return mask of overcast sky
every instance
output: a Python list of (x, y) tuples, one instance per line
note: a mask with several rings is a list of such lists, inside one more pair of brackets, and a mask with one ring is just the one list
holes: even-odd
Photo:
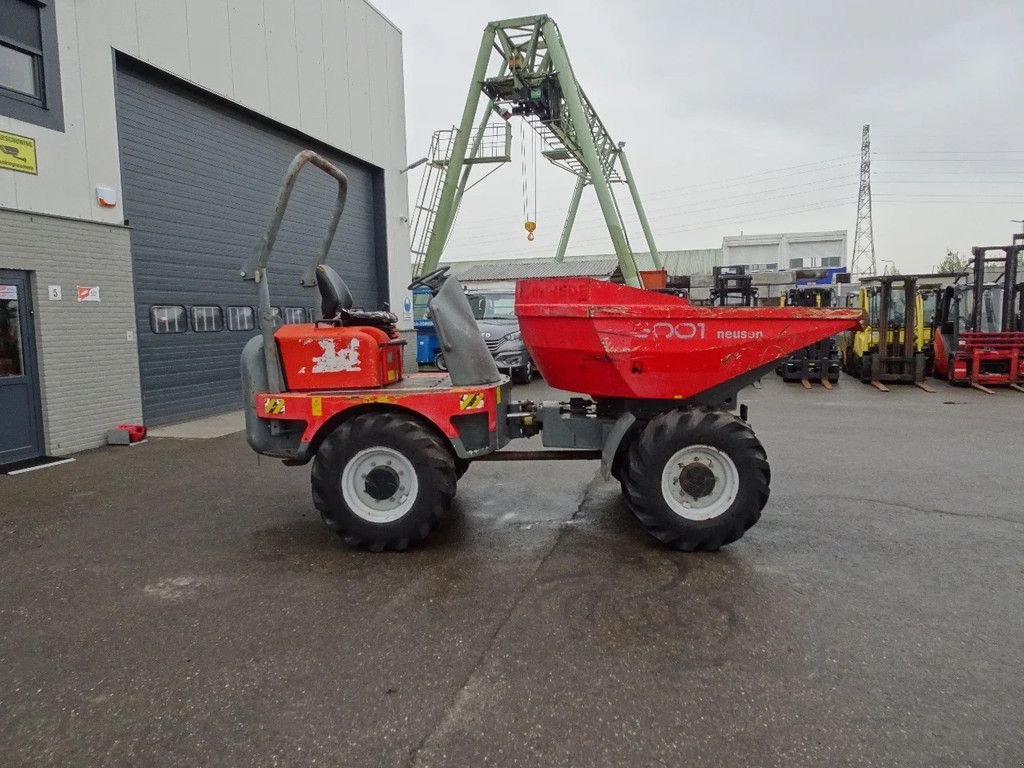
[[(862, 124), (872, 124), (875, 249), (880, 271), (889, 258), (905, 271), (930, 270), (950, 248), (965, 252), (974, 244), (1007, 243), (1024, 211), (1024, 0), (840, 2), (627, 2), (551, 0), (542, 6), (482, 1), (373, 0), (404, 32), (409, 161), (425, 155), (432, 131), (459, 121), (483, 26), (490, 20), (544, 12), (557, 20), (579, 80), (614, 139), (624, 141), (660, 249), (719, 247), (723, 235), (846, 229), (853, 248)], [(536, 241), (527, 243), (523, 229), (522, 173), (516, 124), (514, 160), (467, 194), (445, 259), (553, 255), (575, 178), (541, 160), (538, 171)], [(569, 253), (607, 253), (612, 251), (591, 189), (587, 191)], [(638, 227), (629, 232), (635, 250), (646, 250)], [(619, 189), (620, 203), (629, 203), (625, 187)], [(419, 170), (410, 173), (414, 194)]]

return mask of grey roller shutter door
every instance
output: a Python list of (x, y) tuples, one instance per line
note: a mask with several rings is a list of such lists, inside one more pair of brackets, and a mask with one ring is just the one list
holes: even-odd
[[(386, 295), (386, 268), (384, 264), (382, 182), (379, 170), (340, 155), (198, 90), (118, 58), (117, 107), (124, 210), (131, 227), (135, 295), (144, 415), (148, 424), (160, 424), (240, 408), (239, 357), (243, 344), (255, 331), (195, 331), (190, 308), (212, 306), (227, 308), (256, 305), (254, 284), (240, 281), (239, 270), (267, 225), (285, 169), (298, 150), (314, 148), (344, 170), (350, 179), (348, 201), (329, 259), (347, 282), (359, 307), (378, 308)], [(298, 286), (300, 272), (311, 263), (322, 239), (336, 187), (332, 179), (310, 167), (300, 175), (270, 266), (273, 304), (283, 308), (319, 308), (317, 291)], [(183, 333), (155, 333), (150, 325), (152, 306), (185, 306), (190, 327)]]

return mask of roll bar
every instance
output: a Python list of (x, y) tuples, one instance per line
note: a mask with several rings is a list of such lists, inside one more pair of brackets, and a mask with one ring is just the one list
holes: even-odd
[(313, 263), (301, 276), (300, 284), (307, 287), (315, 285), (315, 268), (325, 262), (329, 252), (346, 202), (348, 182), (345, 174), (330, 162), (311, 150), (306, 150), (297, 154), (289, 166), (278, 194), (270, 226), (259, 242), (255, 251), (241, 270), (241, 279), (255, 281), (257, 289), (260, 324), (262, 331), (268, 382), (270, 392), (281, 392), (284, 388), (279, 356), (273, 337), (282, 320), (273, 316), (267, 273), (267, 264), (271, 256), (290, 197), (300, 172), (307, 163), (311, 163), (338, 180), (338, 193), (325, 238)]

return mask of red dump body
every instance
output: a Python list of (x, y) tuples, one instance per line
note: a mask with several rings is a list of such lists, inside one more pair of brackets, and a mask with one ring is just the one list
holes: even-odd
[(551, 386), (600, 398), (686, 399), (770, 364), (822, 339), (859, 326), (863, 316), (861, 310), (790, 307), (709, 307), (692, 305), (688, 300), (674, 296), (586, 278), (519, 280), (516, 295), (516, 310), (524, 341), (543, 376)]

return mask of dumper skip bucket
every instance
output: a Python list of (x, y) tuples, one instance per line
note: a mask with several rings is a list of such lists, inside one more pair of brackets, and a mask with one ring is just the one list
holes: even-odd
[(860, 310), (789, 307), (699, 307), (677, 296), (585, 278), (521, 280), (517, 284), (516, 307), (523, 338), (539, 370), (551, 386), (600, 398), (663, 399), (685, 400), (722, 385), (770, 370), (775, 362), (815, 342), (860, 325), (863, 315)]

